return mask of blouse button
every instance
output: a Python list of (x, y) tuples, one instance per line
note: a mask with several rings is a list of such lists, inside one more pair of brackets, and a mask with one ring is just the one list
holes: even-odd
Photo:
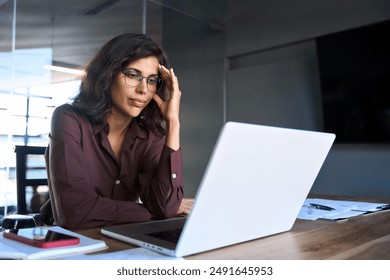
[(115, 183), (117, 185), (121, 184), (120, 183), (120, 180), (116, 180)]
[(174, 179), (178, 176), (174, 173), (172, 175), (173, 180)]

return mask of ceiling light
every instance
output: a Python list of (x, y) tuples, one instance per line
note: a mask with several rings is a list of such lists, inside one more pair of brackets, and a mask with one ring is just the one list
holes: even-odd
[(51, 65), (44, 65), (44, 69), (54, 71), (70, 74), (79, 75), (81, 76), (85, 74), (85, 71), (81, 69), (77, 69), (73, 68), (63, 67)]

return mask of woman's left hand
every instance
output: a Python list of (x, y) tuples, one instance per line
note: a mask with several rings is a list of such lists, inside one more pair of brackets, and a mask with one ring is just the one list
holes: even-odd
[(153, 98), (157, 104), (160, 109), (163, 116), (168, 123), (175, 122), (179, 123), (179, 114), (181, 94), (179, 87), (178, 79), (175, 74), (172, 68), (168, 70), (165, 66), (159, 65), (159, 70), (161, 78), (163, 79), (165, 84), (163, 96), (169, 96), (168, 100), (163, 100), (158, 94), (154, 94)]
[(159, 70), (161, 77), (164, 80), (165, 84), (163, 95), (168, 96), (167, 100), (163, 100), (158, 94), (154, 94), (153, 98), (157, 104), (166, 122), (166, 131), (167, 129), (165, 144), (168, 147), (176, 151), (180, 148), (180, 125), (179, 114), (180, 104), (181, 92), (179, 88), (178, 80), (172, 68), (168, 69), (160, 64)]

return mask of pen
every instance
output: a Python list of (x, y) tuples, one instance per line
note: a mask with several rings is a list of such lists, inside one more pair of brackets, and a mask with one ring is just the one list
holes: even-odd
[(312, 207), (317, 209), (330, 211), (335, 210), (334, 208), (327, 206), (313, 203), (309, 203), (309, 207)]

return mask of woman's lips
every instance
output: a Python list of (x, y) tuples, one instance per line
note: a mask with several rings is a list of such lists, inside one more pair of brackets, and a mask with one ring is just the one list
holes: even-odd
[(131, 103), (132, 104), (137, 107), (143, 107), (145, 104), (147, 102), (141, 99), (135, 99), (131, 98), (129, 99)]

